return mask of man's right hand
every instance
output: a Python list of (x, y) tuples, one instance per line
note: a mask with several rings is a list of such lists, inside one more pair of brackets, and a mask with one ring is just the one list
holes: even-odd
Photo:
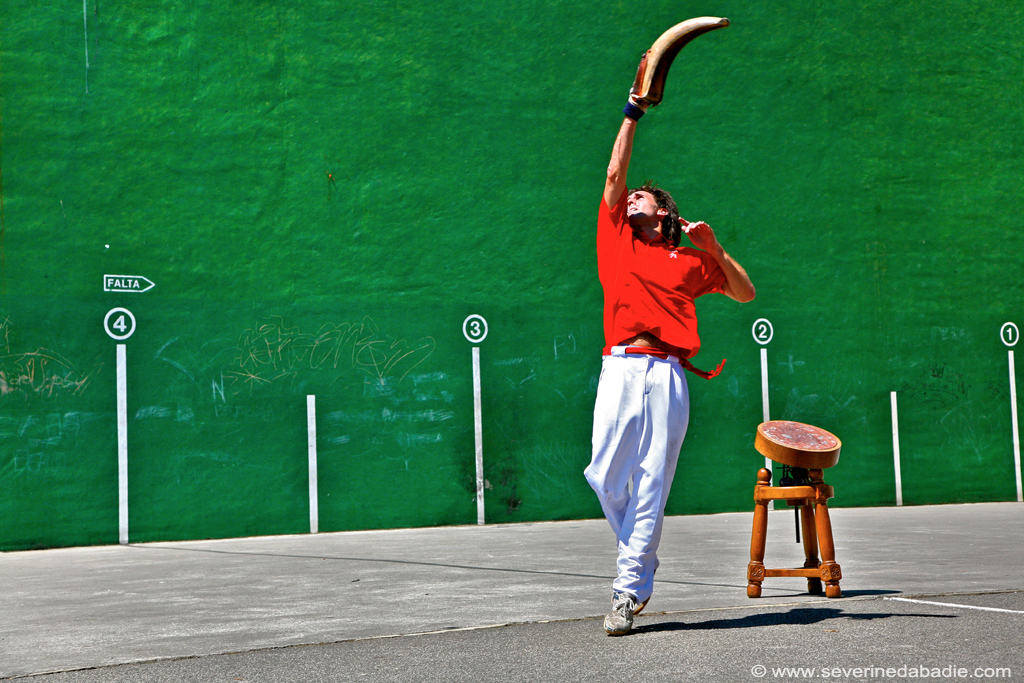
[(633, 104), (641, 109), (646, 112), (649, 107), (649, 104), (642, 100), (637, 98), (631, 91), (628, 98), (629, 102)]
[(642, 56), (638, 66), (636, 76), (633, 84), (630, 90), (630, 101), (639, 106), (646, 111), (648, 105), (646, 103), (641, 105), (638, 98), (641, 90), (647, 65), (647, 60), (650, 52), (648, 49)]

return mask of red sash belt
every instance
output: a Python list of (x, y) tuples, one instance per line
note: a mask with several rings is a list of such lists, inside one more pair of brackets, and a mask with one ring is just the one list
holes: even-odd
[(683, 368), (698, 376), (709, 380), (720, 374), (724, 367), (727, 359), (723, 359), (719, 365), (712, 371), (706, 371), (696, 368), (689, 360), (670, 353), (661, 349), (652, 347), (632, 346), (625, 346), (625, 354), (644, 354), (666, 359), (671, 357), (679, 361)]

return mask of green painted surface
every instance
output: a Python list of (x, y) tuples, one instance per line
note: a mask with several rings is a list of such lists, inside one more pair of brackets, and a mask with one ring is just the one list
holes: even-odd
[[(1015, 499), (1007, 349), (998, 334), (1005, 321), (1024, 325), (1020, 270), (1024, 124), (1023, 9), (1005, 2), (840, 2), (812, 10), (803, 3), (647, 3), (512, 2), (493, 7), (471, 3), (183, 2), (107, 4), (6, 0), (0, 25), (0, 381), (0, 549), (118, 542), (115, 342), (102, 331), (107, 310), (128, 307), (138, 324), (127, 344), (131, 541), (308, 532), (305, 396), (317, 395), (320, 530), (476, 523), (470, 345), (460, 329), (467, 314), (485, 315), (491, 331), (481, 347), (488, 522), (597, 517), (601, 513), (583, 479), (603, 334), (592, 232), (608, 155), (637, 59), (663, 29), (694, 15), (729, 16), (733, 26), (694, 40), (673, 65), (665, 102), (642, 121), (630, 180), (654, 178), (673, 192), (685, 217), (708, 221), (758, 285), (758, 299), (745, 307), (717, 296), (700, 300), (704, 367), (729, 358), (725, 373), (713, 382), (690, 379), (694, 415), (668, 511), (674, 514), (748, 509), (758, 457), (751, 444), (762, 414), (759, 349), (750, 332), (756, 318), (770, 319), (776, 334), (767, 347), (772, 417), (810, 422), (835, 432), (845, 443), (840, 465), (829, 473), (840, 506), (895, 503), (889, 392), (899, 392), (903, 495), (908, 504)], [(104, 274), (136, 274), (157, 283), (146, 293), (103, 292)]]

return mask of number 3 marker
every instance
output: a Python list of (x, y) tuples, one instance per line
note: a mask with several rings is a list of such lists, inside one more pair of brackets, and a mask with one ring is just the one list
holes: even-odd
[[(472, 346), (472, 365), (474, 409), (475, 454), (476, 480), (477, 523), (481, 525), (485, 525), (485, 504), (484, 493), (485, 485), (483, 455), (482, 415), (480, 356), (480, 346)], [(473, 314), (465, 319), (462, 327), (464, 335), (468, 341), (474, 344), (479, 344), (487, 335), (488, 329), (486, 321), (481, 315)]]
[(467, 317), (463, 324), (463, 333), (467, 340), (472, 343), (480, 343), (486, 338), (488, 331), (486, 320), (482, 316), (474, 314)]

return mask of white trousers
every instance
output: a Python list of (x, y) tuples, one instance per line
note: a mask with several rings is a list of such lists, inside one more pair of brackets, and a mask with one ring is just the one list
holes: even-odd
[(689, 400), (684, 371), (677, 360), (641, 354), (625, 354), (620, 346), (603, 359), (594, 415), (592, 460), (584, 475), (597, 495), (618, 542), (617, 577), (613, 583), (613, 592), (631, 592), (641, 604), (651, 596), (666, 503), (688, 424)]

